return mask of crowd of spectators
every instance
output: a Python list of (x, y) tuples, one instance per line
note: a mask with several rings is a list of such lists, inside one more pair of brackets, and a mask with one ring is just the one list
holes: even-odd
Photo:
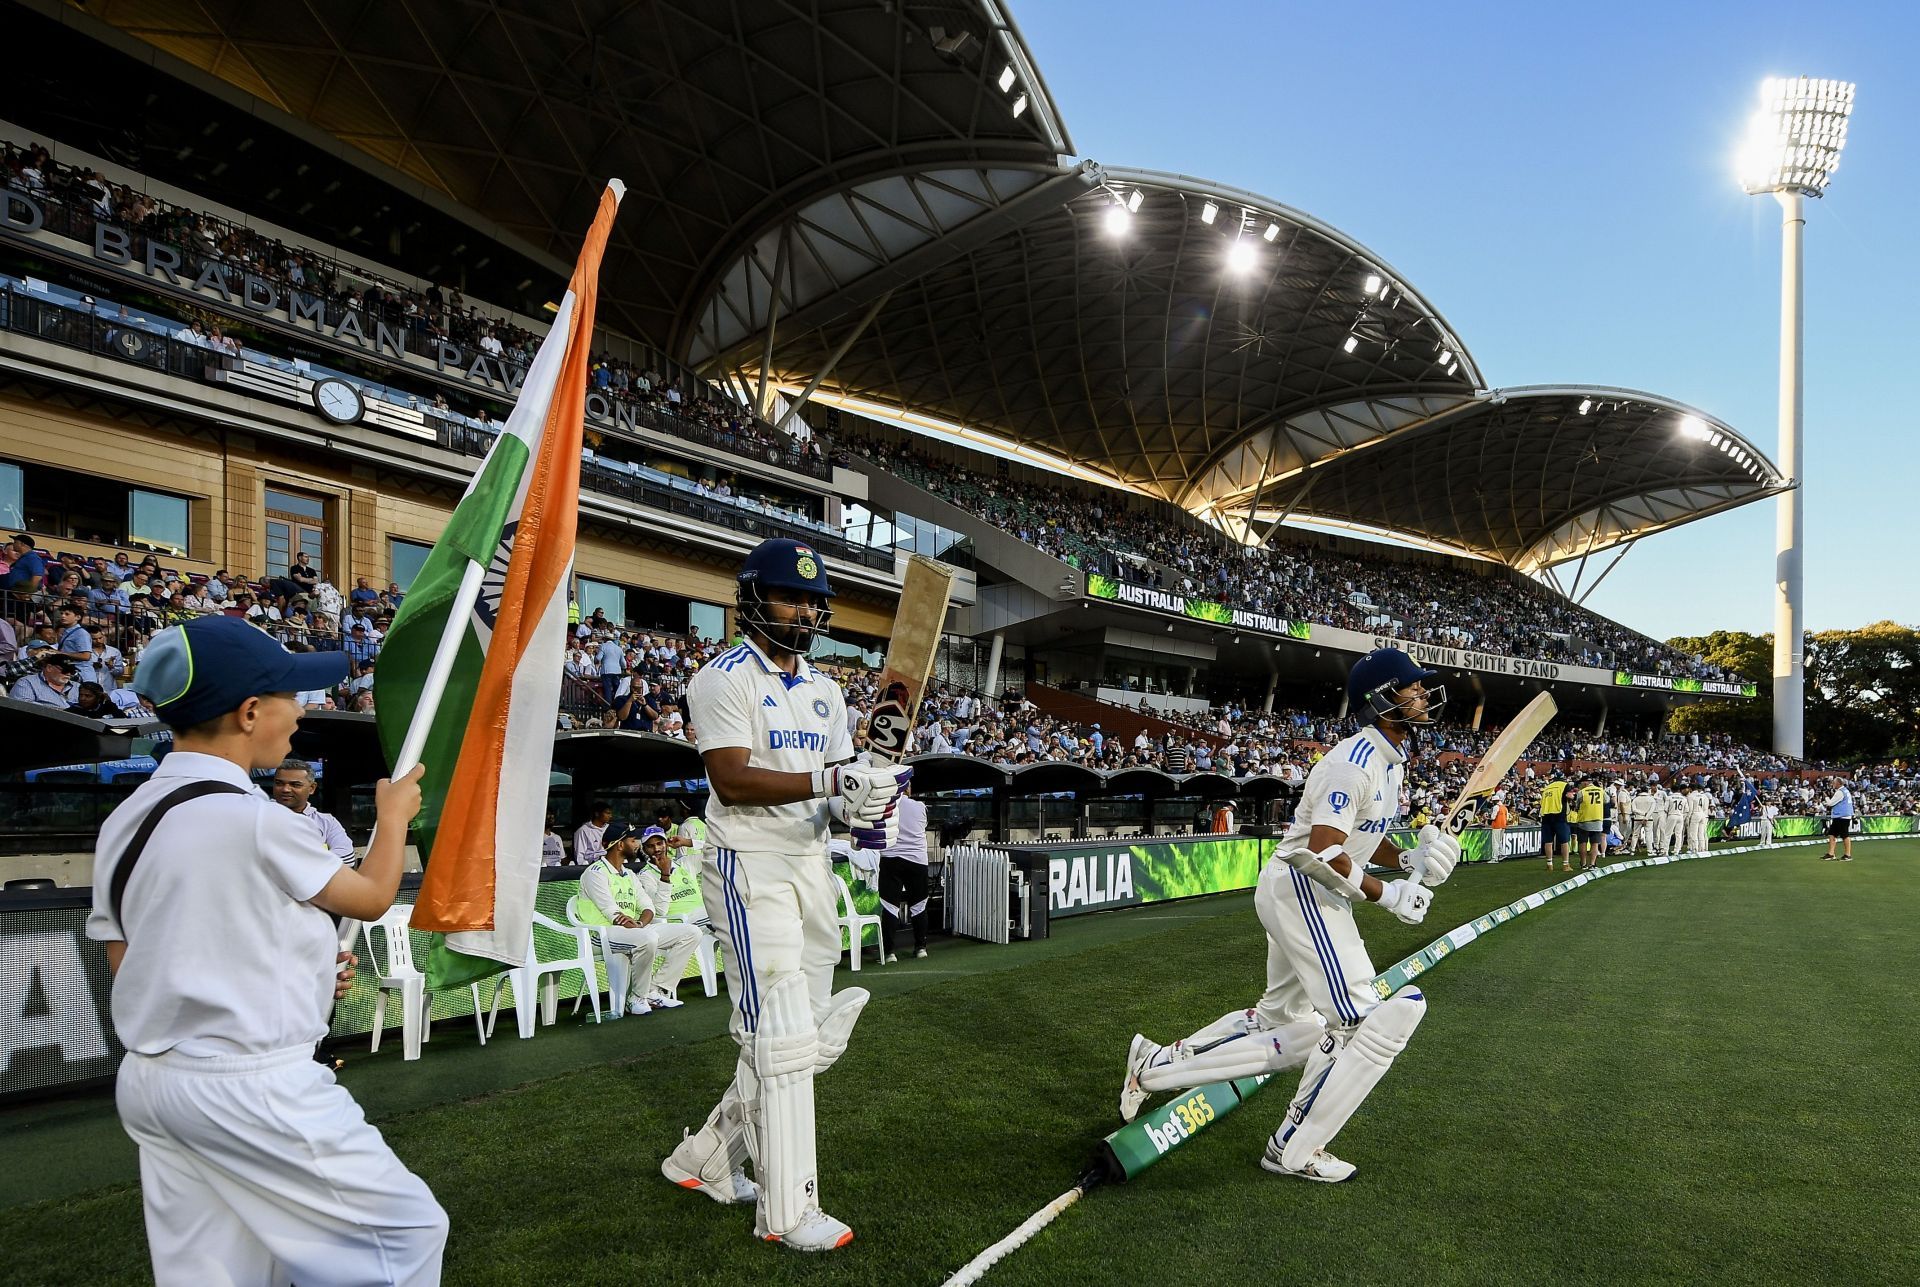
[[(480, 353), (525, 372), (543, 337), (509, 318), (486, 312), (453, 285), (401, 282), (365, 266), (348, 264), (207, 212), (192, 210), (108, 179), (97, 169), (58, 163), (43, 144), (0, 142), (0, 174), (7, 186), (46, 203), (75, 223), (107, 222), (128, 230), (138, 256), (145, 242), (165, 244), (181, 252), (183, 277), (197, 277), (209, 263), (237, 298), (249, 277), (325, 300), (329, 326), (353, 312), (363, 333), (372, 334), (376, 321), (407, 337), (410, 351), (431, 354), (444, 342), (470, 355)], [(777, 431), (733, 400), (715, 396), (711, 385), (683, 371), (664, 376), (657, 362), (640, 363), (607, 354), (594, 359), (590, 376), (594, 388), (607, 398), (628, 403), (656, 427), (736, 452), (763, 454), (769, 449), (823, 462), (826, 448), (797, 419), (792, 433)], [(237, 355), (241, 341), (213, 319), (184, 318), (172, 338)]]
[(1241, 546), (1174, 507), (1076, 483), (1043, 484), (970, 469), (934, 458), (906, 443), (846, 435), (838, 443), (887, 471), (987, 519), (1017, 538), (1086, 571), (1278, 617), (1532, 659), (1703, 679), (1732, 679), (1721, 669), (1597, 616), (1538, 583), (1431, 561), (1367, 558), (1279, 536), (1263, 550)]
[(13, 698), (92, 716), (129, 718), (151, 712), (151, 704), (138, 693), (135, 679), (141, 655), (154, 633), (198, 616), (217, 613), (246, 619), (296, 651), (343, 651), (349, 659), (349, 676), (334, 689), (300, 694), (307, 709), (372, 711), (374, 674), (381, 644), (404, 595), (396, 583), (376, 590), (364, 576), (345, 595), (323, 577), (317, 565), (299, 554), (284, 572), (247, 580), (220, 569), (211, 575), (185, 574), (163, 567), (157, 554), (120, 550), (109, 558), (42, 550), (31, 534), (14, 534), (0, 550), (0, 688)]

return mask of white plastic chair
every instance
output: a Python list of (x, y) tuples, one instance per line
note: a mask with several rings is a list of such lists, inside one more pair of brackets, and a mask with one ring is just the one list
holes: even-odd
[(861, 945), (865, 927), (870, 925), (876, 928), (880, 962), (884, 963), (886, 954), (882, 919), (877, 915), (864, 915), (859, 913), (848, 885), (837, 872), (832, 876), (839, 890), (840, 928), (849, 935), (850, 968), (857, 973), (862, 968)]
[(705, 995), (710, 998), (717, 995), (718, 989), (716, 958), (716, 937), (704, 912), (692, 914), (670, 914), (667, 918), (668, 922), (694, 925), (699, 931), (699, 937), (695, 951), (695, 960), (700, 970)]
[[(536, 1029), (535, 998), (538, 998), (539, 1021), (551, 1027), (557, 1020), (557, 976), (571, 970), (581, 970), (584, 984), (572, 1010), (577, 1015), (581, 1000), (591, 1000), (596, 1023), (603, 1021), (590, 937), (585, 929), (561, 924), (535, 910), (532, 917), (525, 964), (496, 977), (491, 1007), (484, 1030), (492, 1035), (503, 991), (510, 985), (515, 996), (517, 1025), (521, 1039), (532, 1038)], [(539, 932), (542, 928), (569, 941), (575, 950), (550, 960), (541, 960), (538, 953)]]
[[(427, 992), (424, 975), (412, 962), (410, 932), (411, 906), (395, 905), (377, 921), (361, 925), (368, 960), (376, 972), (377, 991), (371, 1038), (371, 1053), (377, 1053), (383, 1036), (389, 992), (399, 992), (402, 1001), (403, 1060), (420, 1059), (422, 1043), (430, 1039), (432, 993)], [(484, 1045), (491, 1029), (482, 1018), (478, 983), (469, 984), (480, 1043)], [(375, 934), (380, 934), (380, 951), (376, 951)]]
[(564, 912), (570, 927), (585, 931), (597, 946), (601, 962), (606, 974), (609, 1010), (612, 1017), (618, 1018), (623, 1016), (632, 952), (616, 948), (605, 931), (611, 926), (585, 923), (578, 912), (583, 896), (575, 895), (569, 898)]

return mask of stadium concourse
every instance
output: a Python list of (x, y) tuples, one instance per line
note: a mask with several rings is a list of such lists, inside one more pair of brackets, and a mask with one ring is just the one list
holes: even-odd
[[(1665, 866), (1535, 914), (1559, 925), (1435, 1006), (1422, 1076), (1433, 1086), (1520, 1068), (1543, 1084), (1658, 1067), (1694, 1093), (1782, 1052), (1760, 1030), (1720, 1033), (1719, 1064), (1657, 1046), (1668, 980), (1651, 968), (1583, 1001), (1604, 1015), (1543, 1059), (1499, 1012), (1574, 1013), (1553, 978), (1669, 958), (1704, 970), (1760, 932), (1824, 978), (1867, 974), (1844, 908), (1914, 844), (1865, 845), (1859, 866), (1809, 877), (1798, 850), (1748, 849), (1769, 809), (1796, 841), (1832, 824), (1836, 798), (1887, 837), (1920, 829), (1920, 777), (1910, 763), (1807, 763), (1672, 724), (1693, 703), (1756, 703), (1760, 685), (1584, 607), (1592, 590), (1643, 537), (1779, 494), (1790, 482), (1737, 427), (1665, 395), (1597, 382), (1501, 388), (1435, 304), (1379, 253), (1303, 210), (1220, 180), (1084, 158), (1015, 20), (997, 0), (922, 5), (748, 0), (359, 6), (0, 0), (0, 23), (49, 76), (9, 78), (0, 125), (0, 999), (0, 1122), (22, 1149), (0, 1183), (11, 1281), (127, 1281), (148, 1267), (135, 1158), (106, 1089), (123, 1064), (109, 956), (85, 931), (102, 824), (165, 763), (168, 629), (206, 627), (344, 659), (344, 679), (296, 694), (305, 713), (274, 800), (323, 813), (356, 862), (369, 853), (387, 762), (374, 733), (395, 618), (520, 399), (606, 180), (624, 180), (590, 336), (567, 640), (527, 662), (561, 678), (530, 954), (571, 1014), (524, 972), (407, 1000), (421, 854), (332, 1016), (322, 1051), (453, 1216), (447, 1281), (772, 1281), (805, 1274), (654, 1174), (736, 1064), (711, 950), (689, 965), (683, 1005), (623, 1018), (606, 931), (577, 925), (591, 860), (656, 821), (670, 833), (670, 918), (712, 927), (700, 879), (723, 861), (700, 816), (717, 808), (688, 691), (743, 663), (738, 571), (747, 552), (786, 540), (837, 592), (812, 662), (845, 693), (849, 740), (865, 752), (892, 683), (882, 669), (911, 555), (955, 570), (933, 675), (908, 737), (936, 935), (929, 960), (886, 961), (865, 924), (883, 905), (873, 862), (836, 837), (844, 960), (874, 1000), (820, 1099), (821, 1171), (862, 1237), (837, 1263), (846, 1282), (936, 1281), (1020, 1216), (1108, 1127), (1129, 1031), (1248, 1003), (1265, 959), (1250, 892), (1316, 765), (1377, 717), (1345, 684), (1360, 656), (1400, 647), (1450, 693), (1380, 824), (1403, 847), (1453, 799), (1504, 725), (1544, 690), (1560, 713), (1505, 778), (1506, 839), (1472, 825), (1446, 914), (1488, 919), (1537, 895), (1540, 792), (1569, 772), (1606, 781), (1618, 831), (1641, 790), (1705, 787), (1725, 863)], [(1117, 1281), (1178, 1225), (1238, 1248), (1272, 1213), (1223, 1196), (1210, 1216), (1142, 1189), (1147, 1221), (1027, 1270), (1033, 1281)], [(1564, 1179), (1521, 1149), (1456, 1168), (1486, 1192), (1447, 1191), (1484, 1246), (1511, 1246), (1531, 1225), (1479, 1204), (1639, 1183), (1646, 1171)], [(1636, 1222), (1591, 1226), (1618, 1265), (1547, 1257), (1537, 1278), (1642, 1281), (1686, 1268), (1687, 1248), (1646, 1249)], [(1486, 1136), (1424, 1096), (1424, 1121), (1380, 1119), (1457, 1167), (1457, 1138)], [(1378, 1281), (1414, 1281), (1429, 1234), (1395, 1228), (1365, 1268)], [(1235, 1252), (1202, 1254), (1193, 1272), (1308, 1276), (1313, 1259), (1251, 1265)], [(1419, 950), (1431, 933), (1363, 912), (1382, 962)], [(1696, 1193), (1655, 1165), (1649, 1192), (1706, 1228)], [(1782, 1120), (1810, 1111), (1787, 1094), (1821, 1069), (1755, 1091)], [(1688, 919), (1684, 907), (1725, 897), (1739, 917)], [(1809, 1041), (1857, 1042), (1840, 1009)], [(521, 1035), (488, 1039), (490, 999)], [(1758, 969), (1725, 986), (1762, 1005)], [(1597, 954), (1564, 971), (1559, 936)], [(1365, 1139), (1375, 1178), (1402, 1164)]]

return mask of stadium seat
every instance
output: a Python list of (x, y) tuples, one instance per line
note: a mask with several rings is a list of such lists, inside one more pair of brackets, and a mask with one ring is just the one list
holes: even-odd
[[(563, 925), (535, 910), (523, 965), (494, 978), (493, 997), (485, 1029), (489, 1036), (494, 1030), (503, 990), (510, 986), (514, 992), (518, 1032), (522, 1039), (532, 1038), (536, 1029), (536, 995), (540, 1021), (550, 1026), (557, 1022), (557, 976), (571, 970), (581, 970), (584, 984), (571, 1012), (577, 1014), (582, 1000), (591, 1000), (596, 1023), (603, 1020), (590, 938), (582, 927)], [(560, 939), (559, 956), (542, 960), (539, 952), (543, 930), (550, 937)]]
[[(877, 941), (882, 931), (882, 919), (877, 915), (864, 915), (859, 912), (846, 881), (836, 873), (833, 877), (839, 893), (840, 927), (848, 936), (848, 948), (850, 955), (850, 968), (857, 973), (862, 967), (862, 951), (861, 946), (864, 930), (869, 925), (875, 928)], [(879, 942), (881, 964), (885, 959), (885, 943)]]
[(581, 896), (577, 894), (569, 898), (565, 911), (566, 921), (575, 929), (585, 931), (596, 946), (605, 975), (609, 1011), (613, 1018), (621, 1018), (623, 1013), (632, 953), (615, 947), (606, 933), (610, 926), (584, 923), (579, 914)]
[[(361, 925), (369, 962), (375, 967), (377, 988), (370, 1052), (377, 1053), (384, 1030), (388, 992), (399, 991), (402, 1002), (403, 1060), (420, 1059), (422, 1046), (430, 1037), (432, 994), (426, 990), (424, 974), (412, 963), (410, 933), (411, 906), (396, 905), (377, 921)], [(470, 984), (476, 1026), (483, 1046), (490, 1031), (482, 1019), (478, 983)]]
[(716, 955), (716, 940), (704, 911), (692, 914), (670, 914), (666, 919), (671, 923), (693, 924), (701, 933), (695, 952), (695, 960), (701, 974), (704, 992), (707, 997), (716, 996), (718, 989)]

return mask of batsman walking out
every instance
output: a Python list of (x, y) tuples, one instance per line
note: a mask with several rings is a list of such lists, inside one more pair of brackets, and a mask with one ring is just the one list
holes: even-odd
[[(817, 553), (792, 539), (772, 539), (750, 551), (737, 581), (737, 614), (745, 641), (702, 667), (688, 689), (688, 703), (712, 790), (707, 810), (711, 860), (701, 870), (703, 902), (722, 945), (732, 1010), (729, 1027), (740, 1048), (735, 1078), (702, 1126), (688, 1134), (661, 1167), (668, 1180), (724, 1203), (756, 1203), (756, 1236), (804, 1251), (827, 1251), (852, 1242), (852, 1228), (820, 1209), (816, 1167), (813, 1082), (842, 1055), (869, 993), (857, 987), (833, 992), (833, 970), (840, 953), (837, 895), (827, 857), (829, 816), (848, 825), (858, 848), (885, 850), (897, 836), (896, 802), (912, 770), (856, 764), (842, 690), (806, 659), (814, 641), (827, 630), (833, 593)], [(751, 1158), (757, 1184), (743, 1172)]]
[(1357, 1169), (1325, 1149), (1385, 1074), (1425, 1015), (1425, 996), (1410, 985), (1382, 1002), (1371, 988), (1375, 970), (1354, 922), (1352, 903), (1372, 901), (1410, 925), (1423, 920), (1432, 897), (1428, 886), (1443, 883), (1460, 857), (1459, 843), (1431, 823), (1420, 830), (1417, 847), (1400, 856), (1401, 866), (1417, 874), (1387, 884), (1364, 873), (1398, 808), (1404, 763), (1419, 747), (1419, 728), (1433, 723), (1446, 700), (1444, 688), (1426, 686), (1435, 676), (1399, 649), (1380, 648), (1363, 656), (1350, 671), (1347, 695), (1364, 727), (1329, 751), (1310, 772), (1295, 820), (1260, 873), (1254, 906), (1268, 937), (1267, 990), (1255, 1007), (1231, 1012), (1186, 1038), (1164, 1046), (1136, 1034), (1129, 1051), (1120, 1104), (1122, 1118), (1131, 1121), (1151, 1094), (1306, 1066), (1297, 1092), (1259, 1164), (1272, 1173), (1326, 1182), (1346, 1181)]

